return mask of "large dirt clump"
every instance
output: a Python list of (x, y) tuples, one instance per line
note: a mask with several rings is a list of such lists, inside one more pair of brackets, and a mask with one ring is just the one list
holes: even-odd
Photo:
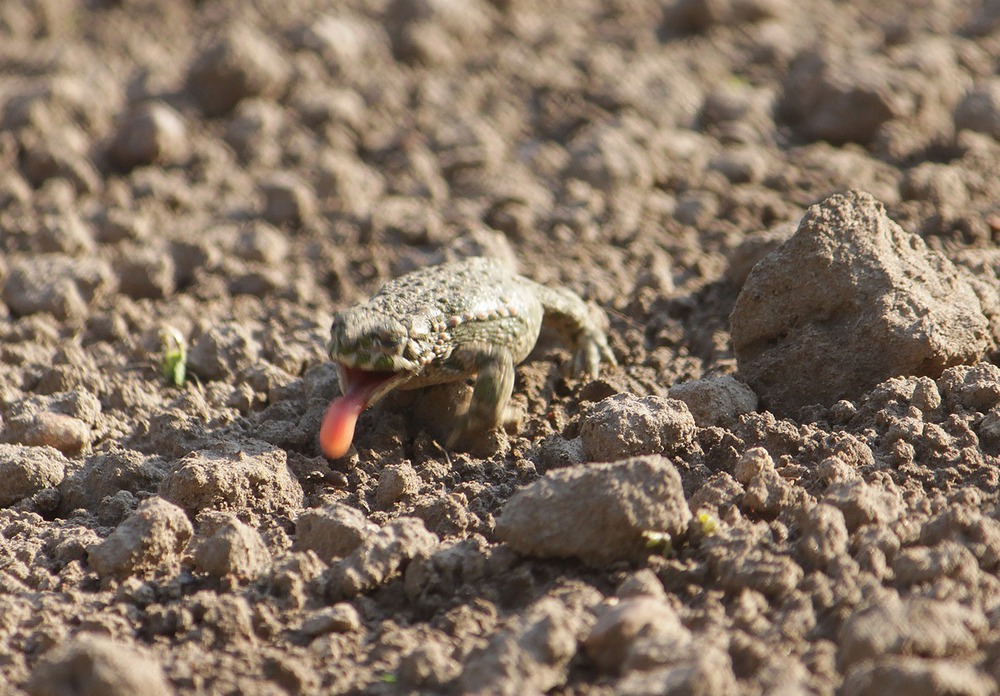
[(947, 366), (975, 362), (994, 346), (988, 320), (974, 291), (956, 267), (940, 253), (929, 250), (920, 238), (901, 229), (870, 194), (854, 191), (834, 196), (809, 209), (793, 237), (754, 266), (741, 291), (731, 316), (733, 345), (741, 374), (759, 395), (764, 406), (782, 415), (811, 404), (831, 405), (840, 399), (854, 399), (889, 377), (904, 375), (939, 377)]

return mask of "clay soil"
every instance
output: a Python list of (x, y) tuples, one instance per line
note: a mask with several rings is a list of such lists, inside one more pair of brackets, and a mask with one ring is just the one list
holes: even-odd
[[(279, 1), (3, 0), (0, 4), (0, 692), (9, 694), (554, 693), (747, 694), (990, 694), (1000, 682), (1000, 371), (990, 362), (997, 331), (962, 365), (888, 369), (881, 384), (835, 398), (793, 359), (786, 365), (800, 408), (777, 411), (765, 392), (706, 405), (671, 388), (701, 379), (740, 378), (729, 319), (751, 267), (791, 235), (809, 207), (848, 189), (868, 191), (897, 223), (972, 279), (986, 312), (996, 296), (1000, 134), (1000, 11), (995, 2), (770, 0), (413, 0)], [(458, 389), (399, 394), (362, 414), (352, 452), (337, 462), (323, 458), (316, 440), (323, 409), (339, 390), (325, 347), (331, 316), (406, 271), (473, 254), (514, 256), (524, 276), (572, 289), (607, 311), (617, 366), (591, 381), (564, 374), (570, 351), (547, 332), (516, 375), (515, 421), (480, 453), (444, 449)], [(622, 500), (664, 521), (633, 548), (628, 515), (581, 538), (589, 513), (612, 516)], [(518, 492), (543, 480), (559, 504)]]

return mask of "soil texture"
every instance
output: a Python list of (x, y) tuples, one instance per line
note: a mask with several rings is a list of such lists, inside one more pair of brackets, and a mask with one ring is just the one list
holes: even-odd
[[(1000, 3), (988, 1), (764, 0), (259, 0), (3, 0), (0, 4), (0, 694), (382, 694), (987, 695), (1000, 690), (1000, 111)], [(324, 411), (340, 389), (326, 350), (332, 313), (366, 299), (388, 280), (421, 267), (476, 255), (503, 256), (540, 283), (569, 288), (607, 311), (617, 364), (593, 379), (568, 376), (569, 349), (548, 331), (516, 373), (512, 422), (475, 453), (445, 447), (466, 383), (395, 394), (361, 414), (352, 449), (338, 461), (322, 457), (317, 438)]]

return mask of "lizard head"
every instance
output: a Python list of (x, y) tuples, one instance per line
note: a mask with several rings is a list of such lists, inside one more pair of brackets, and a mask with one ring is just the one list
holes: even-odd
[(368, 305), (361, 305), (344, 310), (335, 314), (332, 322), (329, 349), (330, 358), (340, 366), (369, 372), (414, 374), (420, 371), (432, 354), (429, 343), (431, 323), (417, 314), (405, 316), (400, 320), (377, 310)]
[(381, 312), (369, 305), (361, 305), (337, 313), (332, 321), (329, 354), (338, 367), (340, 387), (343, 395), (330, 404), (321, 426), (320, 443), (325, 454), (332, 458), (343, 456), (350, 447), (357, 418), (364, 409), (378, 401), (391, 391), (413, 379), (434, 356), (430, 322), (417, 313), (398, 319)]

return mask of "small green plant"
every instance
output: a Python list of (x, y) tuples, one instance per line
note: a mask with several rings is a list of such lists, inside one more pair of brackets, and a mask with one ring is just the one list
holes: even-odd
[(171, 326), (166, 326), (160, 332), (162, 348), (162, 354), (160, 363), (161, 369), (166, 379), (176, 386), (183, 386), (186, 380), (187, 348), (186, 342), (180, 331)]
[(396, 674), (391, 672), (383, 672), (379, 677), (380, 681), (387, 684), (395, 684), (398, 682), (398, 678)]
[(702, 511), (697, 514), (696, 518), (701, 527), (702, 533), (706, 536), (711, 536), (719, 529), (719, 523), (718, 519), (709, 513)]
[(651, 552), (660, 554), (666, 557), (672, 556), (674, 552), (672, 537), (669, 533), (663, 532), (648, 531), (643, 533), (643, 537), (645, 541), (645, 548)]

